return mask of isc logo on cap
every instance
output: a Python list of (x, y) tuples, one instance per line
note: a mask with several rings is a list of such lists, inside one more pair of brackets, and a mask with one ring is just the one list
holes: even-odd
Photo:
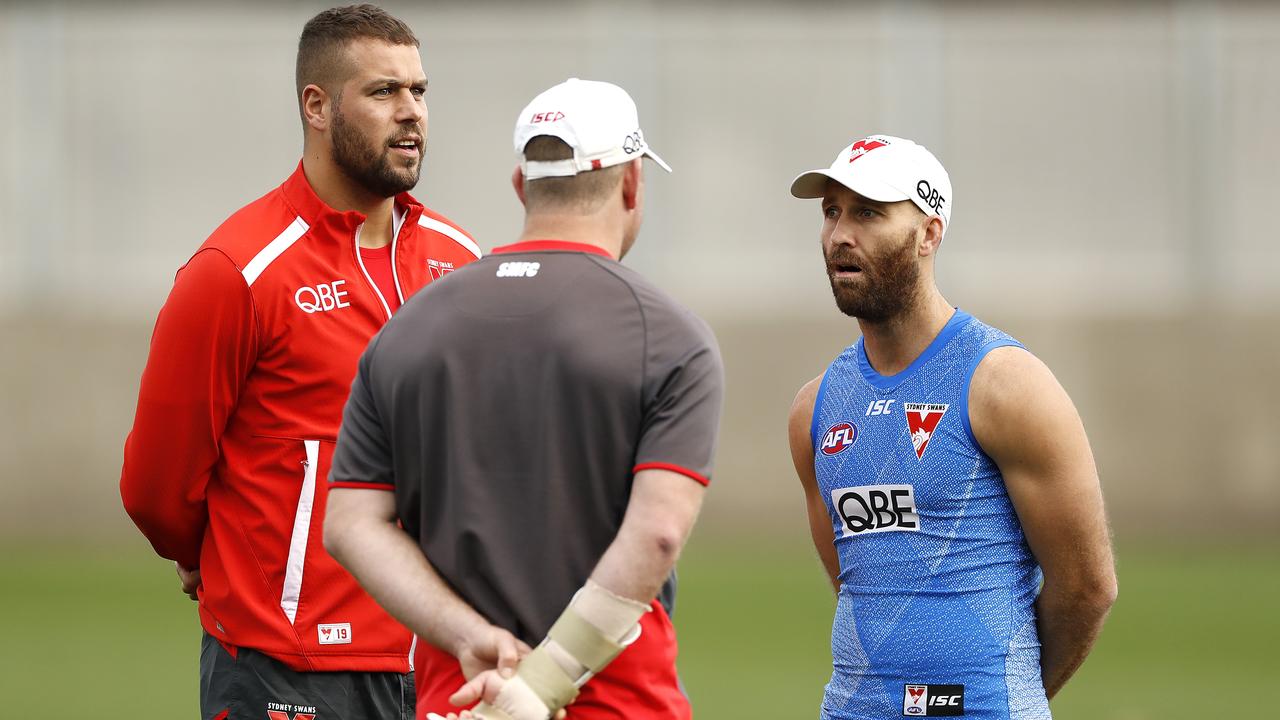
[(824, 436), (820, 446), (822, 453), (829, 456), (839, 454), (855, 443), (858, 433), (856, 425), (848, 422), (840, 422), (830, 427)]

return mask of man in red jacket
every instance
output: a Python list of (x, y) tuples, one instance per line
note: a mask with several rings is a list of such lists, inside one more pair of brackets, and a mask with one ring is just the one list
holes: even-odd
[[(283, 184), (226, 219), (182, 268), (156, 323), (133, 426), (125, 447), (120, 491), (128, 513), (161, 556), (174, 560), (185, 592), (198, 599), (204, 635), (200, 661), (203, 719), (412, 718), (411, 634), (384, 612), (324, 550), (321, 537), (330, 458), (359, 354), (409, 294), (481, 254), (472, 237), (407, 194), (419, 179), (427, 129), (426, 86), (417, 39), (405, 24), (371, 5), (326, 10), (308, 22), (298, 43), (297, 88), (304, 131), (304, 155), (298, 168)], [(518, 642), (497, 632), (473, 651), (482, 663), (514, 665)]]

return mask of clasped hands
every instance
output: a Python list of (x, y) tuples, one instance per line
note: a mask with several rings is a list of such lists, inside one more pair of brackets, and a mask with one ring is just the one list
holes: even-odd
[[(493, 704), (509, 680), (515, 676), (516, 669), (521, 659), (533, 650), (528, 645), (504, 629), (491, 625), (461, 644), (457, 657), (467, 682), (449, 698), (450, 703), (459, 707), (471, 705), (478, 702)], [(426, 720), (499, 720), (488, 716), (483, 711), (463, 710), (459, 713), (450, 713), (446, 716), (428, 712)], [(554, 720), (565, 720), (567, 713), (563, 708), (554, 714)], [(534, 720), (529, 718), (517, 717), (510, 720)]]

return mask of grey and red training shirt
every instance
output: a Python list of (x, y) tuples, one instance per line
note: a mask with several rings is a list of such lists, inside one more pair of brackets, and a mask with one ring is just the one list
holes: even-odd
[[(668, 469), (705, 485), (709, 480), (722, 401), (723, 371), (716, 340), (706, 324), (639, 275), (594, 246), (547, 240), (501, 247), (408, 300), (363, 354), (345, 413), (330, 477), (332, 486), (393, 490), (399, 519), (443, 578), (468, 602), (491, 621), (535, 645), (586, 580), (620, 528), (635, 473), (648, 468)], [(574, 705), (574, 718), (612, 717), (622, 703), (629, 717), (688, 717), (688, 706), (674, 673), (675, 639), (668, 617), (675, 590), (671, 581), (644, 619), (641, 639), (587, 685)], [(420, 712), (456, 710), (444, 700), (462, 683), (454, 659), (420, 641), (417, 659)]]

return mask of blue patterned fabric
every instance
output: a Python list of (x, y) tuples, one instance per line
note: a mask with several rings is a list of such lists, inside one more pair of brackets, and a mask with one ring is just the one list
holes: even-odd
[(957, 716), (960, 706), (953, 686), (962, 686), (963, 718), (1018, 720), (1051, 718), (1040, 675), (1038, 638), (1033, 607), (1041, 579), (997, 467), (978, 446), (969, 427), (967, 402), (970, 379), (980, 360), (994, 348), (1020, 343), (958, 309), (936, 339), (906, 370), (889, 377), (879, 375), (868, 363), (861, 338), (830, 365), (817, 397), (812, 428), (816, 477), (830, 514), (840, 566), (841, 586), (832, 631), (833, 674), (824, 694), (821, 718), (835, 720), (880, 720), (897, 717)]

